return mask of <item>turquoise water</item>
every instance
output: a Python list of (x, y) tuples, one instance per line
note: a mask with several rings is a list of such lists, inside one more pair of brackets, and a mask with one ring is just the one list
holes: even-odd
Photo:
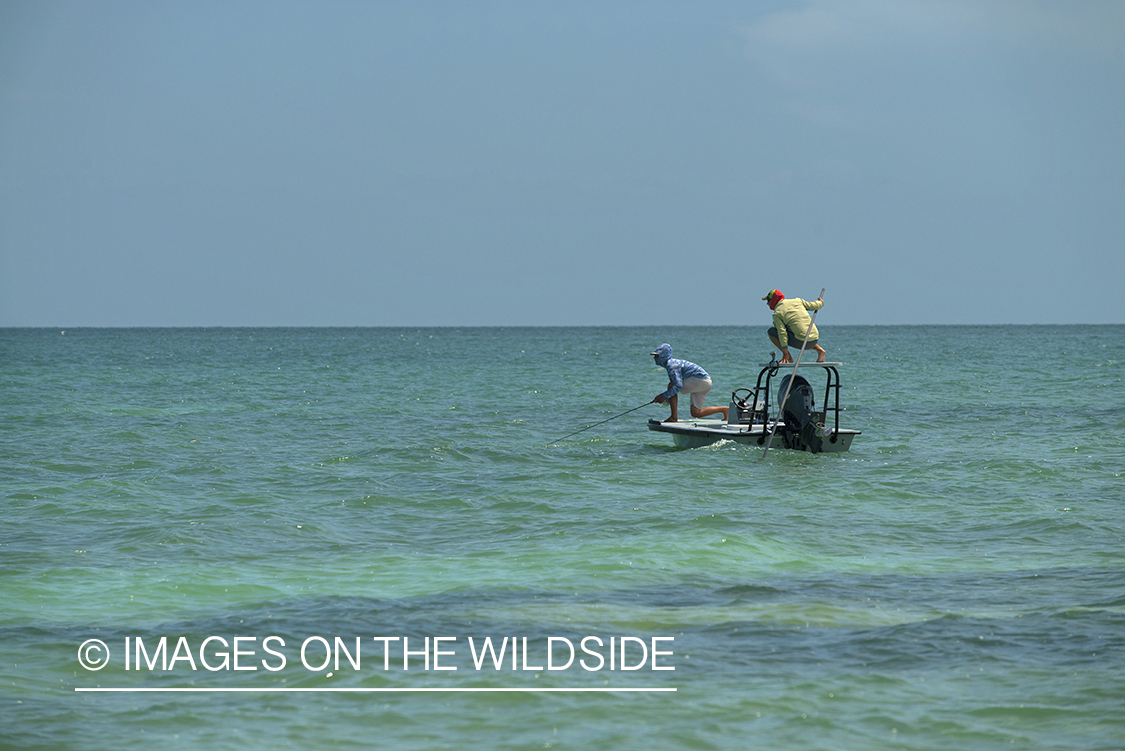
[[(666, 385), (647, 353), (663, 340), (710, 371), (716, 386), (707, 403), (724, 403), (732, 388), (751, 385), (770, 349), (761, 330), (732, 328), (0, 330), (0, 746), (18, 748), (137, 748), (1032, 749), (1125, 749), (1125, 327), (834, 327), (825, 322), (822, 333), (831, 360), (843, 360), (842, 426), (863, 430), (847, 455), (814, 455), (724, 443), (686, 451), (644, 425), (667, 410), (654, 404), (556, 443), (558, 437), (645, 403)], [(87, 692), (96, 687), (229, 689), (588, 688), (676, 690), (600, 692)], [(527, 639), (527, 662), (474, 665), (469, 639)], [(153, 658), (161, 636), (186, 646), (169, 668), (125, 665), (126, 638)], [(314, 639), (302, 664), (300, 645), (315, 636), (361, 651), (361, 664), (320, 665), (327, 653)], [(111, 654), (103, 670), (84, 669), (78, 647), (102, 639)], [(582, 651), (565, 670), (566, 646), (589, 636), (602, 639), (601, 664)], [(627, 637), (626, 670), (610, 669), (609, 638)], [(222, 646), (242, 640), (241, 670), (220, 669)], [(449, 652), (425, 669), (427, 636)], [(269, 635), (286, 666), (264, 650)]]

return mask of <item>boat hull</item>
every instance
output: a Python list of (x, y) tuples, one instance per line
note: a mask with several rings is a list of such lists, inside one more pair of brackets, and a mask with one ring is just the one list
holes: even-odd
[[(677, 422), (664, 422), (649, 420), (648, 426), (651, 431), (669, 434), (678, 448), (700, 448), (723, 440), (727, 440), (746, 445), (764, 445), (769, 439), (767, 429), (763, 424), (730, 424), (714, 420), (704, 420)], [(813, 452), (835, 453), (848, 451), (853, 440), (861, 431), (841, 429), (826, 437), (819, 435), (816, 446), (809, 445), (798, 436), (788, 433), (782, 424), (777, 428), (770, 444), (772, 448), (788, 448)]]

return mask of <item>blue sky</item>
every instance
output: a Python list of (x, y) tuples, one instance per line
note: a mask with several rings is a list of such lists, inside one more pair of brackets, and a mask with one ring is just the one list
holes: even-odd
[(762, 296), (770, 288), (811, 299), (827, 288), (820, 324), (1125, 323), (1125, 3), (1112, 1), (809, 0), (805, 2), (73, 2), (0, 0), (0, 326), (763, 325), (769, 318)]

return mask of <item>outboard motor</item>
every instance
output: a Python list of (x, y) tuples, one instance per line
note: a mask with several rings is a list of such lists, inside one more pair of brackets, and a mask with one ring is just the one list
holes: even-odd
[[(817, 418), (821, 416), (815, 412), (815, 403), (812, 385), (801, 375), (786, 375), (781, 378), (778, 394), (778, 404), (780, 405), (788, 388), (790, 393), (784, 405), (782, 418), (784, 423), (784, 431), (786, 439), (791, 448), (801, 448), (817, 454), (822, 450), (824, 432), (823, 425), (817, 425)], [(788, 385), (792, 378), (792, 388)]]
[[(785, 375), (779, 381), (778, 402), (780, 406), (788, 390), (788, 398), (784, 405), (784, 413), (783, 418), (786, 424), (790, 424), (796, 428), (800, 428), (811, 419), (811, 414), (815, 405), (811, 384), (803, 376)], [(793, 381), (792, 386), (788, 385)]]

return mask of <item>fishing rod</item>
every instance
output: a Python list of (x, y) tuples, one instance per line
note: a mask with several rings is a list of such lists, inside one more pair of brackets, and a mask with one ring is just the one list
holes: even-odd
[(577, 434), (625, 415), (636, 411), (655, 402), (655, 398), (651, 401), (602, 421), (593, 424), (567, 435), (548, 444), (550, 446)]
[[(812, 330), (819, 309), (813, 311), (808, 330), (803, 341), (798, 357), (794, 365), (793, 371), (790, 375), (785, 393), (778, 407), (778, 416), (775, 420), (771, 428), (761, 459), (764, 459), (770, 447), (778, 423), (784, 414), (783, 410), (796, 376), (796, 372), (801, 360), (807, 344), (807, 339)], [(818, 299), (822, 300), (825, 289), (823, 287)]]

